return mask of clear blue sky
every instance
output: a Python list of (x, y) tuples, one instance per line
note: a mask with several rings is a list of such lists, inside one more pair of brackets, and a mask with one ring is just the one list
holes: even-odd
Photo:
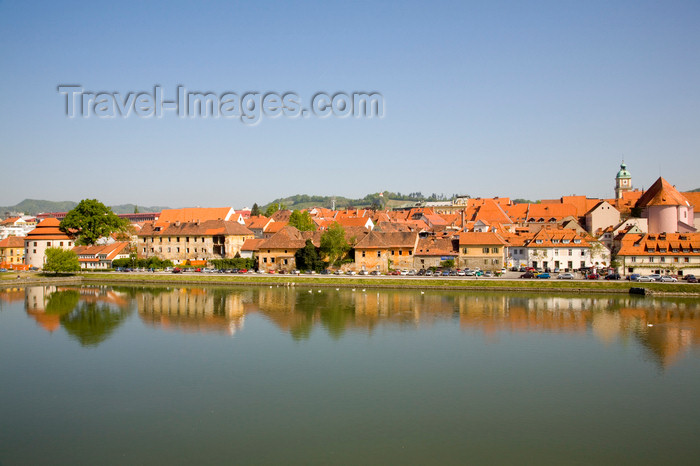
[[(700, 2), (696, 1), (552, 1), (358, 2), (64, 2), (0, 1), (0, 143), (2, 158), (0, 205), (11, 205), (24, 199), (79, 200), (90, 196), (111, 204), (231, 206), (242, 207), (297, 193), (356, 196), (379, 190), (540, 198), (572, 194), (612, 196), (614, 176), (624, 155), (636, 187), (648, 187), (660, 174), (681, 189), (700, 188)], [(316, 91), (379, 91), (386, 98), (384, 119), (264, 119), (254, 127), (229, 119), (129, 118), (66, 118), (58, 84), (79, 84), (91, 91), (149, 91), (158, 83), (171, 95), (178, 84), (203, 92), (294, 91), (307, 100)]]

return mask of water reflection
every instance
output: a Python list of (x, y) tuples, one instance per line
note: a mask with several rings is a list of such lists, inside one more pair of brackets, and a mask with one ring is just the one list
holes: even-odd
[(431, 326), (441, 322), (453, 322), (466, 332), (473, 332), (494, 343), (504, 333), (550, 333), (591, 334), (605, 345), (632, 341), (642, 346), (648, 358), (664, 368), (698, 346), (700, 331), (700, 303), (694, 298), (645, 298), (623, 295), (559, 295), (448, 292), (444, 291), (406, 291), (346, 289), (305, 289), (278, 287), (224, 288), (46, 287), (0, 290), (0, 304), (24, 299), (26, 312), (43, 328), (50, 332), (62, 328), (82, 345), (95, 346), (109, 338), (125, 322), (134, 303), (142, 323), (161, 330), (183, 332), (214, 332), (232, 335), (243, 330), (246, 316), (259, 315), (296, 340), (309, 339), (315, 329), (322, 328), (331, 338), (340, 339), (348, 332), (361, 332), (371, 335), (380, 327), (414, 329)]
[(45, 286), (25, 288), (24, 295), (26, 312), (45, 330), (53, 332), (62, 327), (70, 337), (76, 340), (83, 346), (97, 346), (111, 336), (126, 320), (129, 314), (129, 299), (125, 294), (106, 287), (87, 287), (83, 288)]

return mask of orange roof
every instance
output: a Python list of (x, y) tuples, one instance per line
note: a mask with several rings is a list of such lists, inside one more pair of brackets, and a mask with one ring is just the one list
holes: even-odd
[(673, 233), (651, 234), (638, 234), (628, 233), (622, 237), (620, 249), (617, 254), (619, 256), (639, 256), (662, 255), (681, 255), (685, 256), (692, 255), (696, 256), (700, 255), (700, 233)]
[(1, 222), (0, 223), (2, 226), (14, 224), (16, 221), (20, 220), (21, 217), (11, 217), (6, 219)]
[(182, 222), (180, 223), (214, 220), (227, 220), (234, 212), (233, 208), (229, 207), (223, 207), (219, 208), (192, 208), (170, 209), (163, 209), (155, 225), (164, 226), (169, 223)]
[(282, 230), (288, 223), (288, 221), (274, 221), (270, 223), (263, 229), (264, 233), (276, 233)]
[(664, 178), (660, 177), (639, 199), (636, 205), (637, 207), (658, 206), (690, 206), (689, 201), (669, 183)]
[(250, 229), (261, 229), (265, 227), (271, 220), (271, 219), (265, 216), (260, 215), (258, 216), (252, 216), (246, 219), (245, 222), (246, 227)]
[(0, 241), (0, 248), (24, 248), (24, 237), (10, 236)]
[(685, 192), (681, 194), (691, 203), (689, 204), (693, 205), (695, 208), (695, 212), (697, 213), (700, 209), (700, 192)]
[(42, 240), (51, 239), (61, 239), (70, 240), (71, 238), (59, 229), (60, 222), (54, 218), (47, 218), (39, 223), (25, 238), (27, 240), (33, 240), (38, 239)]
[(491, 245), (495, 244), (500, 245), (507, 245), (506, 241), (498, 234), (493, 232), (463, 232), (459, 234), (459, 245)]
[(258, 251), (259, 249), (259, 245), (266, 240), (261, 238), (252, 238), (244, 241), (243, 245), (241, 247), (241, 251)]

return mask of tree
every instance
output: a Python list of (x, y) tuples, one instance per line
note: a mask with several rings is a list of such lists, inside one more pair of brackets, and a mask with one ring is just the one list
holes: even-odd
[(323, 269), (324, 265), (323, 261), (319, 257), (318, 251), (310, 239), (306, 239), (305, 247), (296, 251), (295, 256), (296, 267), (301, 270), (312, 270), (319, 271)]
[(345, 237), (345, 231), (343, 227), (335, 221), (326, 232), (322, 234), (320, 242), (320, 250), (323, 256), (327, 258), (329, 264), (334, 265), (344, 257), (348, 253), (351, 248)]
[(257, 203), (254, 203), (252, 208), (251, 211), (251, 216), (257, 216), (261, 215), (261, 211)]
[(73, 209), (68, 213), (60, 225), (60, 229), (64, 232), (77, 234), (79, 238), (75, 241), (77, 245), (93, 245), (100, 237), (106, 237), (115, 232), (120, 232), (124, 231), (128, 228), (129, 224), (128, 220), (119, 217), (113, 213), (111, 209), (95, 199), (84, 199)]
[(67, 250), (51, 247), (46, 249), (46, 261), (43, 268), (44, 271), (57, 273), (63, 273), (79, 271), (80, 267), (77, 254), (71, 250)]
[(139, 211), (138, 207), (136, 204), (134, 207), (134, 212), (132, 213), (137, 214), (139, 213)]
[(265, 213), (265, 216), (270, 217), (276, 212), (280, 210), (286, 210), (286, 205), (279, 203), (273, 203), (268, 206)]
[(289, 225), (296, 227), (300, 231), (316, 231), (316, 225), (308, 211), (301, 212), (295, 209), (291, 214), (289, 220)]

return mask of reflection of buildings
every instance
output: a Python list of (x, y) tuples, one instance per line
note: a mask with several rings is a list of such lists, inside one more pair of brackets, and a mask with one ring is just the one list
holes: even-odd
[[(641, 345), (649, 359), (664, 367), (677, 361), (686, 352), (699, 346), (700, 324), (700, 302), (696, 299), (670, 298), (643, 298), (624, 295), (567, 295), (557, 296), (529, 293), (470, 292), (437, 290), (433, 291), (315, 288), (281, 287), (219, 288), (168, 288), (134, 289), (128, 294), (115, 291), (108, 287), (33, 287), (0, 292), (2, 302), (25, 298), (26, 311), (43, 328), (51, 332), (63, 325), (70, 332), (69, 324), (73, 321), (76, 335), (79, 330), (78, 323), (91, 326), (90, 313), (102, 312), (102, 307), (125, 310), (135, 300), (141, 321), (150, 326), (184, 332), (216, 332), (232, 334), (242, 329), (246, 314), (256, 313), (294, 339), (308, 339), (313, 330), (321, 328), (336, 339), (348, 332), (373, 333), (378, 327), (408, 329), (429, 326), (448, 321), (458, 323), (462, 330), (484, 335), (491, 338), (503, 333), (590, 334), (607, 344), (633, 340)], [(124, 321), (122, 316), (113, 316), (117, 322)], [(101, 304), (89, 309), (89, 304)], [(81, 311), (86, 315), (79, 321)]]
[(29, 287), (25, 289), (25, 306), (27, 314), (33, 317), (38, 324), (47, 331), (52, 332), (60, 328), (60, 314), (48, 314), (45, 312), (49, 296), (56, 291), (56, 286), (37, 286), (35, 287)]
[[(87, 303), (97, 303), (109, 305), (114, 308), (125, 309), (128, 304), (128, 300), (125, 295), (108, 287), (86, 287), (82, 288), (47, 286), (31, 286), (21, 291), (25, 301), (25, 310), (41, 327), (50, 332), (54, 331), (61, 327), (61, 317), (73, 311), (80, 302)], [(62, 294), (73, 294), (75, 299), (57, 299)]]
[(217, 331), (227, 333), (232, 335), (243, 327), (245, 316), (244, 305), (245, 301), (243, 294), (219, 289), (207, 288), (180, 288), (172, 290), (154, 290), (137, 294), (137, 303), (139, 315), (144, 323), (170, 330), (175, 329), (186, 332), (198, 332)]

